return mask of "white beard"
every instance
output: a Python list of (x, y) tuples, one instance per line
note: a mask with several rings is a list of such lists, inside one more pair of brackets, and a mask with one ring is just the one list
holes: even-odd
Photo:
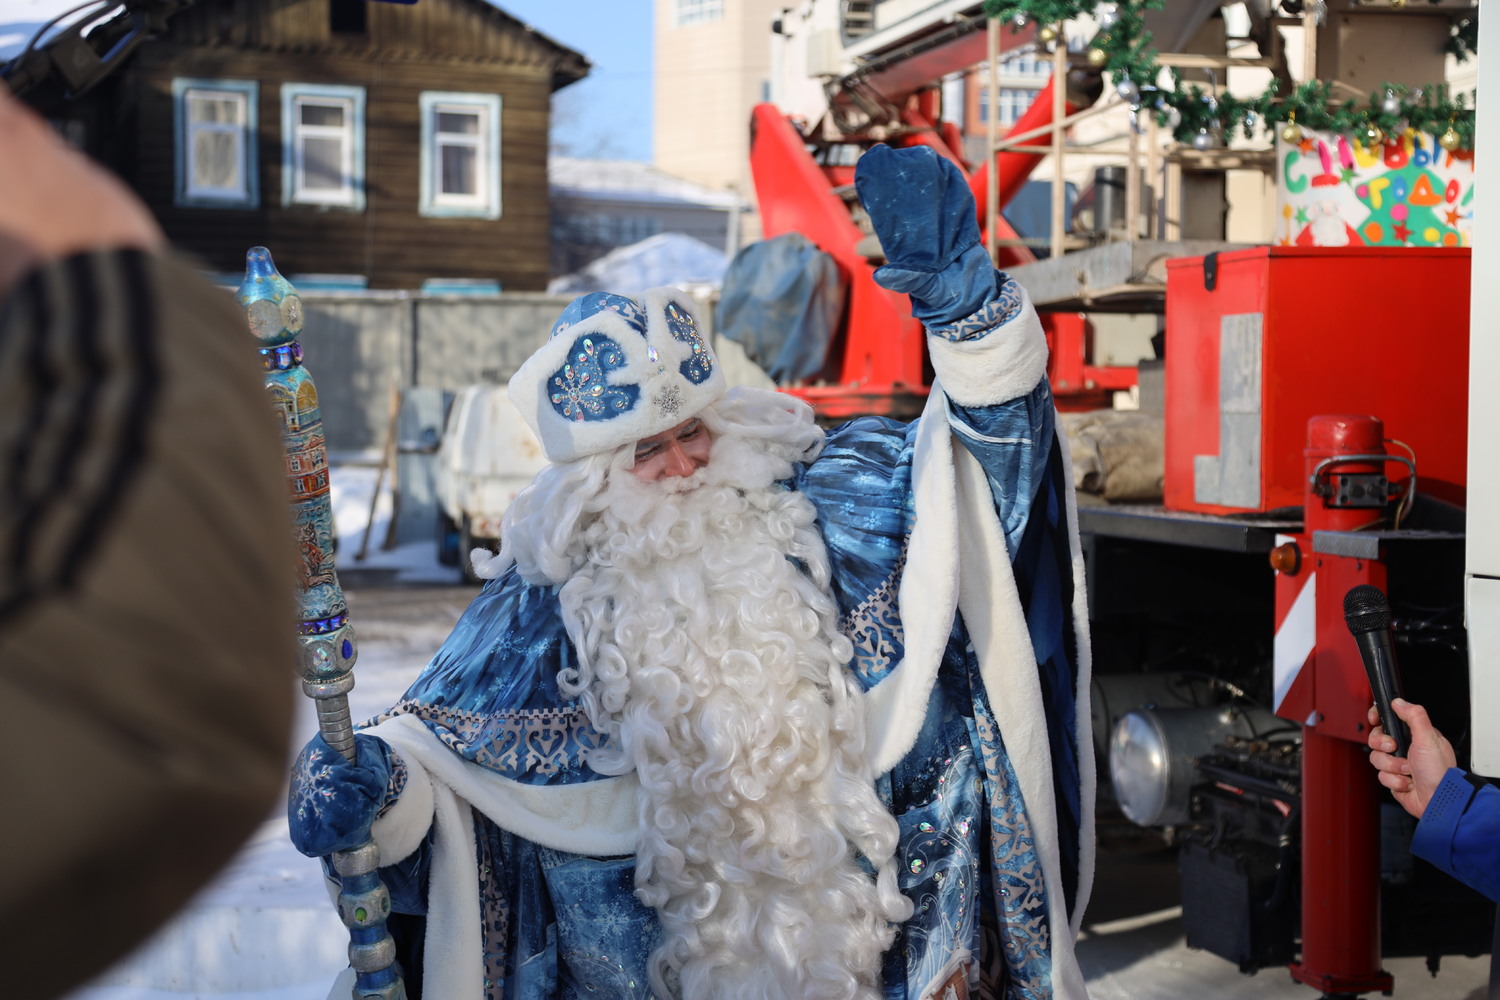
[[(874, 792), (866, 758), (861, 694), (846, 669), (853, 648), (836, 630), (836, 607), (826, 591), (830, 571), (809, 500), (771, 484), (791, 468), (756, 442), (723, 437), (714, 441), (711, 465), (688, 479), (645, 485), (618, 469), (605, 488), (606, 509), (581, 532), (587, 559), (560, 591), (563, 615), (581, 662), (577, 677), (559, 678), (565, 694), (577, 694), (608, 743), (588, 761), (601, 773), (637, 772), (642, 839), (636, 855), (636, 896), (659, 912), (665, 939), (650, 961), (654, 989), (689, 1000), (878, 998), (882, 955), (912, 906), (898, 891), (892, 861), (899, 829)], [(873, 879), (857, 854), (879, 873)]]

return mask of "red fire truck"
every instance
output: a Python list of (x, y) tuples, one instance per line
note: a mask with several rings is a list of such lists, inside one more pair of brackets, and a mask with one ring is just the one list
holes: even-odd
[[(1383, 957), (1423, 955), (1435, 972), (1443, 956), (1489, 951), (1494, 905), (1408, 853), (1412, 821), (1378, 788), (1364, 748), (1371, 687), (1344, 616), (1343, 598), (1355, 585), (1372, 584), (1388, 594), (1404, 693), (1423, 704), (1479, 773), (1500, 773), (1500, 751), (1471, 730), (1465, 559), (1470, 456), (1468, 380), (1471, 258), (1469, 249), (1223, 247), (1160, 244), (1107, 251), (1172, 256), (1165, 267), (1163, 360), (1142, 365), (1163, 397), (1163, 498), (1156, 504), (1081, 504), (1095, 664), (1094, 710), (1103, 828), (1148, 828), (1177, 846), (1186, 939), (1249, 972), (1277, 966), (1329, 998), (1392, 991)], [(846, 322), (821, 381), (788, 387), (830, 419), (861, 413), (914, 414), (929, 382), (918, 329), (904, 301), (873, 284), (852, 197), (853, 161), (873, 142), (929, 145), (967, 169), (955, 126), (941, 119), (936, 81), (985, 57), (980, 4), (804, 1), (778, 20), (779, 65), (818, 83), (789, 90), (788, 106), (760, 105), (753, 114), (751, 159), (765, 235), (799, 231), (835, 259), (849, 286)], [(1050, 336), (1053, 382), (1120, 389), (1137, 373), (1092, 363), (1079, 304), (1034, 293)], [(1037, 161), (1024, 153), (997, 156), (1002, 206)], [(1051, 122), (1050, 85), (1014, 129), (1026, 132)], [(1070, 76), (1069, 112), (1098, 97), (1098, 79)], [(999, 259), (1027, 286), (1028, 252), (1012, 245)], [(1002, 47), (1032, 44), (1034, 26), (1006, 26)], [(1087, 251), (1048, 264), (1082, 276), (1090, 269)], [(983, 207), (988, 162), (969, 174)], [(1476, 666), (1475, 706), (1491, 693)]]

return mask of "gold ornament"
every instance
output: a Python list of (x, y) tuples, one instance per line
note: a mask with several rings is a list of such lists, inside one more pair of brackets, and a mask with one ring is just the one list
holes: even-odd
[(1282, 140), (1289, 144), (1296, 145), (1302, 143), (1304, 136), (1303, 131), (1299, 125), (1294, 121), (1289, 121), (1280, 133)]
[(1365, 129), (1363, 134), (1366, 146), (1372, 148), (1380, 146), (1384, 143), (1385, 137), (1385, 133), (1375, 123), (1370, 123)]
[(1108, 62), (1108, 55), (1106, 51), (1101, 48), (1096, 47), (1092, 47), (1088, 50), (1087, 59), (1090, 66), (1096, 68), (1101, 68)]
[(1407, 0), (1389, 0), (1391, 9), (1401, 10), (1405, 8), (1407, 4)]
[(1461, 144), (1461, 138), (1455, 129), (1450, 126), (1441, 134), (1438, 140), (1439, 144), (1446, 150), (1450, 152), (1457, 150)]
[(1038, 30), (1037, 37), (1041, 42), (1051, 44), (1058, 36), (1057, 29), (1051, 25), (1045, 25)]

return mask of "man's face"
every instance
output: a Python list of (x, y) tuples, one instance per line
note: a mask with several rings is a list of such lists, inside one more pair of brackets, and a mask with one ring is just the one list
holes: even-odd
[(635, 448), (634, 464), (629, 471), (642, 482), (655, 482), (664, 478), (689, 476), (708, 463), (713, 438), (699, 417), (693, 417), (661, 433), (638, 441)]

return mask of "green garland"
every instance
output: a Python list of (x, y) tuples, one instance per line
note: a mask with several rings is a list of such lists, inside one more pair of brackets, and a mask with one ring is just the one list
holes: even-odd
[[(1171, 86), (1162, 86), (1156, 50), (1144, 25), (1144, 11), (1163, 8), (1164, 0), (989, 0), (984, 1), (987, 15), (1004, 20), (1029, 20), (1052, 26), (1106, 8), (1112, 20), (1090, 43), (1090, 61), (1111, 74), (1120, 96), (1170, 130), (1178, 141), (1213, 147), (1238, 128), (1248, 140), (1262, 130), (1274, 134), (1293, 121), (1298, 127), (1349, 134), (1376, 142), (1407, 127), (1425, 135), (1444, 136), (1450, 148), (1474, 148), (1474, 113), (1462, 94), (1452, 98), (1445, 84), (1416, 88), (1390, 83), (1367, 99), (1334, 103), (1328, 83), (1315, 80), (1301, 83), (1289, 94), (1281, 94), (1279, 82), (1274, 79), (1263, 93), (1250, 99), (1208, 92), (1198, 84), (1184, 84), (1177, 70), (1170, 70)], [(1455, 20), (1448, 48), (1461, 58), (1474, 51), (1478, 13)]]

